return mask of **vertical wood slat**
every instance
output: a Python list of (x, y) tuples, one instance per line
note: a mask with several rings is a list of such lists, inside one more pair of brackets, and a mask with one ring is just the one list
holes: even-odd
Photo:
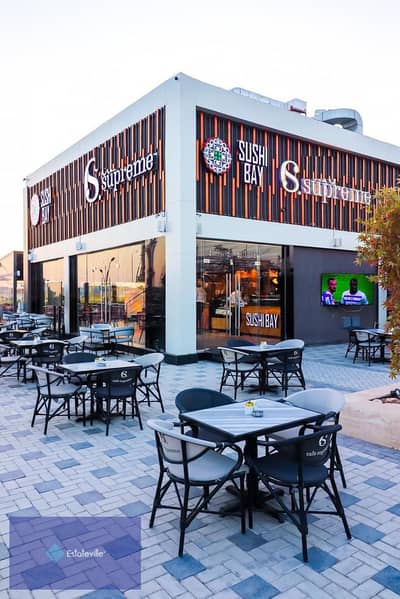
[[(39, 195), (48, 186), (51, 190), (52, 204), (50, 208), (50, 222), (47, 224), (39, 223), (36, 227), (28, 226), (28, 248), (34, 248), (93, 232), (113, 225), (126, 223), (165, 210), (164, 144), (165, 140), (165, 106), (122, 131), (111, 138), (57, 171), (39, 183), (28, 188), (28, 203), (35, 193)], [(144, 156), (151, 152), (157, 152), (158, 157), (156, 172), (150, 172), (140, 176), (141, 185), (137, 185), (137, 180), (121, 183), (116, 192), (100, 190), (100, 198), (91, 204), (84, 199), (84, 169), (89, 159), (95, 158), (95, 165), (99, 174), (107, 169), (120, 168), (131, 162), (140, 156)]]
[[(324, 145), (225, 117), (199, 109), (197, 113), (197, 142), (196, 187), (197, 191), (196, 204), (198, 211), (213, 214), (221, 214), (220, 207), (222, 203), (224, 215), (275, 222), (288, 222), (292, 224), (360, 232), (360, 218), (365, 217), (365, 206), (358, 203), (328, 198), (325, 203), (322, 197), (303, 193), (291, 194), (284, 191), (279, 178), (279, 169), (284, 160), (295, 160), (300, 168), (299, 178), (330, 179), (344, 187), (373, 192), (384, 185), (393, 185), (400, 176), (400, 166)], [(236, 143), (238, 139), (261, 144), (268, 138), (268, 167), (263, 168), (262, 186), (245, 184), (243, 180), (243, 166), (237, 157)], [(209, 172), (204, 163), (202, 152), (205, 140), (216, 135), (227, 141), (228, 132), (232, 156), (232, 168), (222, 176)], [(219, 199), (216, 205), (212, 198)], [(220, 178), (225, 183), (221, 187)]]

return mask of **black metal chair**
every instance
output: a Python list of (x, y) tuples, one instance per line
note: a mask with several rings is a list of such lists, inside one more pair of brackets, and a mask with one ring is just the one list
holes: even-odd
[(122, 405), (122, 414), (124, 419), (126, 418), (127, 406), (130, 405), (132, 418), (137, 417), (139, 423), (140, 429), (143, 429), (137, 398), (137, 384), (138, 378), (141, 368), (140, 366), (132, 366), (132, 367), (103, 372), (96, 372), (96, 380), (93, 393), (97, 413), (102, 417), (106, 425), (106, 435), (108, 436), (111, 419), (113, 414), (119, 414), (120, 403)]
[[(184, 547), (185, 531), (199, 513), (208, 513), (219, 514), (219, 511), (209, 510), (209, 503), (226, 482), (232, 481), (240, 495), (241, 532), (246, 533), (244, 490), (245, 477), (248, 471), (247, 466), (242, 465), (243, 456), (239, 447), (233, 444), (217, 443), (188, 436), (176, 431), (172, 422), (149, 420), (147, 424), (155, 433), (160, 471), (150, 519), (149, 528), (153, 527), (157, 510), (161, 508), (180, 510), (180, 533), (178, 555), (182, 557)], [(172, 485), (174, 489), (178, 500), (178, 505), (166, 504), (161, 503)], [(202, 488), (202, 495), (195, 498), (193, 505), (189, 505), (189, 494), (192, 487)], [(223, 450), (228, 447), (236, 453), (233, 458), (222, 454)], [(183, 485), (183, 497), (180, 490)]]
[(88, 335), (88, 339), (84, 343), (83, 349), (94, 352), (99, 355), (108, 355), (112, 353), (116, 343), (112, 327), (108, 325), (102, 325), (98, 324), (91, 327), (93, 328), (84, 331), (84, 335)]
[(165, 412), (159, 385), (159, 380), (161, 365), (164, 360), (164, 354), (159, 352), (153, 352), (139, 357), (135, 357), (134, 362), (142, 367), (139, 375), (137, 389), (144, 397), (138, 403), (147, 402), (148, 406), (154, 402), (160, 403), (162, 412)]
[(35, 346), (35, 354), (32, 355), (32, 364), (36, 366), (49, 368), (50, 367), (56, 368), (55, 367), (62, 362), (65, 346), (64, 342), (60, 341), (52, 341), (42, 341)]
[[(301, 386), (304, 390), (306, 386), (302, 366), (302, 358), (305, 341), (294, 339), (281, 342), (275, 345), (276, 354), (271, 354), (271, 359), (268, 360), (266, 369), (267, 387), (269, 384), (270, 375), (279, 384), (286, 398), (289, 386)], [(297, 380), (297, 383), (291, 384), (292, 379)]]
[(7, 376), (16, 376), (19, 380), (21, 365), (21, 356), (15, 353), (10, 353), (10, 346), (5, 344), (0, 343), (0, 377)]
[(85, 343), (88, 339), (90, 337), (87, 335), (81, 335), (69, 339), (65, 341), (65, 348), (67, 353), (80, 352), (84, 351), (85, 347)]
[[(345, 398), (344, 393), (335, 389), (327, 388), (315, 388), (293, 393), (287, 400), (290, 405), (310, 410), (324, 415), (328, 414), (332, 415), (328, 423), (325, 417), (324, 424), (339, 424), (340, 413), (343, 409), (345, 405)], [(270, 437), (280, 440), (291, 438), (299, 434), (299, 428), (293, 429), (293, 428), (277, 432)], [(335, 468), (340, 474), (343, 487), (347, 486), (343, 467), (338, 448), (336, 443)]]
[[(80, 351), (76, 351), (69, 354), (65, 354), (62, 359), (62, 364), (70, 364), (77, 363), (94, 362), (96, 359), (96, 354), (91, 352)], [(84, 384), (90, 384), (94, 379), (93, 375), (82, 374), (78, 375), (70, 374), (69, 377), (70, 382), (74, 382)]]
[(31, 425), (33, 427), (35, 423), (36, 416), (41, 415), (45, 417), (44, 435), (47, 435), (48, 424), (54, 417), (66, 415), (70, 419), (71, 411), (70, 401), (74, 398), (75, 404), (75, 411), (77, 416), (79, 406), (82, 406), (83, 420), (84, 426), (86, 422), (86, 414), (85, 405), (86, 399), (85, 392), (85, 388), (80, 385), (65, 382), (63, 375), (54, 371), (40, 367), (35, 366), (31, 366), (32, 371), (35, 373), (37, 389), (37, 397), (34, 409)]
[(384, 340), (378, 335), (366, 331), (354, 329), (353, 331), (355, 342), (353, 361), (354, 364), (360, 354), (362, 359), (368, 360), (368, 364), (370, 367), (372, 359), (375, 359), (377, 354), (384, 352)]
[(357, 341), (356, 336), (353, 329), (349, 329), (348, 332), (348, 343), (345, 354), (345, 358), (347, 358), (348, 354), (354, 351), (357, 345)]
[(234, 390), (234, 399), (236, 400), (238, 387), (239, 388), (243, 389), (245, 381), (249, 378), (255, 376), (259, 383), (260, 377), (260, 364), (258, 360), (256, 363), (249, 363), (245, 361), (249, 356), (245, 353), (232, 348), (222, 347), (217, 347), (220, 352), (223, 369), (220, 386), (220, 393), (224, 386), (232, 386)]
[[(213, 407), (235, 403), (234, 399), (220, 392), (211, 389), (203, 388), (188, 388), (178, 393), (175, 400), (175, 404), (180, 414), (197, 410), (208, 409)], [(198, 437), (211, 441), (223, 441), (224, 439), (219, 435), (208, 429), (200, 427), (192, 428), (192, 435)]]
[[(334, 476), (336, 449), (336, 434), (341, 429), (341, 425), (325, 426), (317, 425), (301, 427), (300, 435), (290, 439), (279, 441), (272, 441), (266, 444), (277, 451), (255, 459), (248, 457), (248, 463), (253, 472), (266, 487), (268, 491), (281, 508), (278, 512), (286, 514), (300, 532), (302, 540), (303, 561), (308, 562), (307, 538), (308, 532), (307, 514), (333, 514), (341, 517), (348, 540), (352, 537), (337, 488)], [(334, 506), (334, 511), (320, 510), (311, 510), (316, 494), (320, 488), (325, 492)], [(290, 506), (286, 505), (278, 487), (288, 487), (291, 501)], [(249, 525), (252, 529), (252, 510), (253, 498), (250, 498)]]

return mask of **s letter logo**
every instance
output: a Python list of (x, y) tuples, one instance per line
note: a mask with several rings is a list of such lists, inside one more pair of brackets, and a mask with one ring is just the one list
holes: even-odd
[[(286, 160), (281, 164), (280, 171), (280, 177), (281, 183), (283, 187), (286, 191), (290, 193), (296, 193), (299, 189), (299, 182), (296, 176), (300, 171), (299, 167), (295, 161), (290, 160)], [(288, 169), (291, 167), (291, 170)]]
[[(92, 203), (98, 198), (100, 188), (98, 179), (94, 176), (89, 173), (91, 165), (95, 162), (95, 158), (91, 158), (88, 162), (85, 168), (84, 175), (84, 192), (85, 198), (87, 202)], [(93, 187), (92, 194), (91, 193), (91, 187)], [(96, 172), (97, 169), (92, 169)]]

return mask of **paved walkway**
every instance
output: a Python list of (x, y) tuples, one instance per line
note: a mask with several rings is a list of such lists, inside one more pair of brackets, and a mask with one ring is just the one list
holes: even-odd
[[(300, 538), (294, 526), (288, 523), (280, 524), (263, 514), (256, 514), (254, 531), (240, 535), (238, 518), (203, 515), (197, 518), (187, 535), (184, 558), (177, 558), (178, 521), (176, 512), (161, 511), (153, 530), (148, 529), (149, 512), (152, 502), (158, 470), (157, 460), (152, 433), (147, 429), (140, 431), (135, 421), (112, 421), (109, 438), (104, 437), (104, 424), (84, 428), (75, 422), (56, 419), (50, 423), (48, 437), (43, 437), (41, 421), (31, 430), (30, 423), (35, 396), (35, 386), (18, 384), (12, 379), (0, 379), (0, 598), (70, 599), (81, 597), (88, 599), (112, 599), (116, 597), (166, 599), (173, 597), (262, 599), (272, 597), (290, 599), (335, 597), (339, 599), (378, 597), (388, 599), (400, 596), (400, 452), (341, 435), (340, 443), (348, 484), (342, 496), (353, 535), (352, 541), (347, 541), (339, 519), (331, 516), (311, 519), (309, 535), (310, 559), (308, 564), (302, 563)], [(9, 514), (53, 516), (140, 516), (142, 524), (142, 590), (122, 593), (78, 591), (8, 591), (8, 518)], [(387, 365), (354, 364), (343, 358), (345, 346), (309, 347), (305, 353), (304, 370), (308, 386), (332, 386), (348, 392), (390, 384)], [(186, 366), (163, 365), (161, 385), (168, 415), (176, 416), (174, 401), (176, 393), (185, 388), (196, 386), (218, 388), (221, 368), (218, 363), (201, 362)], [(143, 420), (159, 415), (159, 408), (142, 406)], [(225, 494), (221, 491), (217, 503), (225, 501)], [(239, 393), (239, 399), (244, 399), (248, 393)]]

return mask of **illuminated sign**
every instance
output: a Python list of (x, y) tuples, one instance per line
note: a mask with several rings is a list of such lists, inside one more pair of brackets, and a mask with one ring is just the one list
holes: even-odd
[(157, 165), (157, 152), (150, 153), (129, 163), (125, 166), (121, 168), (111, 169), (106, 169), (98, 174), (98, 170), (95, 166), (95, 159), (91, 158), (87, 163), (84, 172), (84, 194), (87, 202), (92, 203), (101, 198), (100, 190), (105, 192), (111, 190), (115, 192), (121, 184), (130, 182), (134, 179), (155, 169)]
[(237, 140), (237, 160), (243, 164), (243, 182), (254, 185), (262, 185), (263, 179), (263, 168), (267, 168), (267, 158), (268, 154), (267, 147), (254, 143), (242, 140)]
[(279, 313), (261, 312), (245, 312), (245, 322), (246, 326), (250, 327), (254, 327), (273, 328), (278, 328), (279, 324)]
[(50, 219), (50, 208), (52, 203), (51, 196), (51, 188), (49, 187), (42, 190), (39, 195), (35, 194), (31, 197), (30, 202), (30, 215), (31, 225), (34, 226), (38, 225), (40, 221), (44, 224), (48, 223)]
[(232, 153), (227, 143), (218, 137), (214, 137), (206, 140), (203, 147), (203, 157), (207, 168), (215, 174), (224, 174), (231, 168), (232, 160)]
[(298, 164), (292, 160), (287, 160), (281, 163), (280, 172), (280, 180), (283, 187), (288, 193), (294, 193), (318, 196), (323, 198), (323, 203), (327, 203), (327, 199), (335, 199), (358, 203), (366, 205), (370, 205), (372, 199), (371, 192), (350, 188), (336, 184), (335, 179), (301, 178), (296, 177), (300, 171)]

